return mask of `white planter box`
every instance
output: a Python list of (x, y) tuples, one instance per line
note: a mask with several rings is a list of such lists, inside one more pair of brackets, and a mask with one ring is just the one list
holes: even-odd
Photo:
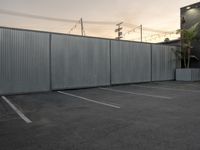
[(190, 69), (176, 69), (176, 80), (179, 81), (200, 81), (200, 69), (194, 69), (190, 68), (192, 69), (188, 68)]

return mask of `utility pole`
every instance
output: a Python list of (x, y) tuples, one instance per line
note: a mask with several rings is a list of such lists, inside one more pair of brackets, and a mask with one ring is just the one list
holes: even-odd
[(81, 27), (81, 35), (84, 36), (84, 28), (83, 23), (83, 19), (81, 17), (80, 21)]
[(140, 29), (141, 39), (141, 43), (143, 40), (143, 27), (144, 26), (140, 25)]
[(117, 24), (116, 23), (117, 29), (114, 31), (118, 33), (118, 36), (116, 38), (117, 40), (121, 40), (120, 39), (124, 37), (122, 37), (122, 33), (121, 30), (124, 29), (120, 26), (124, 23), (122, 22), (121, 22)]

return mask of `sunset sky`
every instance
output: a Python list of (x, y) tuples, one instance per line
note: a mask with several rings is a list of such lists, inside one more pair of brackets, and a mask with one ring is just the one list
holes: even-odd
[[(134, 25), (138, 25), (142, 24), (144, 27), (164, 31), (174, 31), (178, 29), (180, 25), (180, 7), (182, 7), (199, 1), (197, 0), (140, 0), (136, 1), (132, 0), (0, 0), (0, 9), (29, 14), (64, 19), (69, 19), (78, 20), (82, 17), (84, 21), (97, 21), (114, 22), (113, 24), (105, 25), (84, 24), (85, 28), (86, 35), (93, 36), (113, 38), (116, 36), (114, 29), (116, 28), (114, 23), (117, 22), (124, 21), (125, 23), (134, 24), (131, 26), (124, 26), (123, 32), (130, 30), (135, 27)], [(45, 20), (12, 16), (0, 13), (0, 26), (14, 27), (48, 31), (68, 33), (75, 23), (62, 22), (54, 21), (49, 21)], [(138, 37), (137, 33), (131, 33), (124, 38), (126, 39), (133, 40)], [(80, 28), (78, 24), (76, 28), (70, 34), (80, 34)]]

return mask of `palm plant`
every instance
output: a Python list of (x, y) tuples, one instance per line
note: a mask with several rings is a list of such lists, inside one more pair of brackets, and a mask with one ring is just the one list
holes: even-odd
[(195, 56), (191, 55), (192, 47), (193, 49), (192, 43), (193, 45), (194, 41), (199, 40), (198, 37), (198, 36), (200, 29), (200, 23), (197, 23), (188, 29), (181, 29), (176, 32), (181, 34), (181, 37), (182, 49), (180, 53), (180, 54), (183, 59), (184, 63), (184, 67), (187, 68), (191, 67), (190, 66), (190, 61), (192, 57), (196, 59), (199, 59)]

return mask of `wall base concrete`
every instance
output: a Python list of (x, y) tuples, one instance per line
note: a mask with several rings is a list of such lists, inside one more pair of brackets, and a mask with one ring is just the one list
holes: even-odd
[(176, 69), (176, 80), (179, 81), (200, 81), (200, 68), (198, 69), (192, 69), (188, 68), (190, 69)]

